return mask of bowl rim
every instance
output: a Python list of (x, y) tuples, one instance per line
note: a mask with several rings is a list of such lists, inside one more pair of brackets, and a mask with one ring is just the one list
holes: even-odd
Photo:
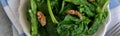
[(107, 8), (109, 13), (109, 20), (105, 27), (105, 31), (104, 36), (106, 34), (108, 25), (110, 24), (111, 20), (111, 16), (109, 4), (108, 4)]

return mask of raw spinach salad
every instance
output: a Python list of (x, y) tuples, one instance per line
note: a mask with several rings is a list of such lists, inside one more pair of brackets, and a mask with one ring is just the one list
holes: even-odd
[(38, 35), (43, 36), (90, 36), (94, 34), (98, 29), (101, 26), (99, 25), (104, 25), (101, 23), (103, 23), (108, 15), (107, 6), (109, 2), (108, 0), (30, 0), (30, 6), (28, 12), (26, 13), (28, 13), (27, 17), (28, 15), (28, 20), (30, 23), (31, 27), (30, 31), (31, 29), (31, 36), (40, 36)]

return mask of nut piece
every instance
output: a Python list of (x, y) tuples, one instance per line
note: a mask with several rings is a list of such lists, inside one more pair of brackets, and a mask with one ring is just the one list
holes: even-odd
[(40, 11), (37, 12), (38, 20), (41, 24), (43, 26), (47, 25), (46, 24), (46, 18), (42, 12)]
[(82, 19), (82, 15), (78, 12), (80, 11), (73, 10), (69, 10), (65, 13), (69, 14), (78, 16), (81, 20)]
[(93, 2), (95, 0), (88, 0), (89, 2)]

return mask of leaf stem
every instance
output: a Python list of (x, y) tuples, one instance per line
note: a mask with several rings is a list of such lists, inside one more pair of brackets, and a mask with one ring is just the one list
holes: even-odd
[(51, 1), (47, 0), (48, 10), (51, 18), (53, 22), (54, 23), (58, 23), (58, 22), (54, 16), (54, 15), (51, 8), (50, 3), (50, 2)]
[(31, 11), (30, 9), (29, 12), (31, 19), (31, 36), (38, 36), (38, 29), (37, 31), (38, 27), (37, 17), (36, 14), (37, 10), (37, 6), (35, 2), (35, 0), (30, 0), (31, 7)]
[(110, 1), (105, 1), (107, 2), (103, 5), (102, 10), (103, 13), (104, 11), (107, 6), (109, 2)]
[(62, 13), (64, 8), (65, 2), (64, 0), (62, 2), (62, 6), (60, 12), (61, 13)]

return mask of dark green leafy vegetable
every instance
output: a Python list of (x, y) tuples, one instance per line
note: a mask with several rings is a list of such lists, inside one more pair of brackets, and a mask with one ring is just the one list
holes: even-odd
[(105, 9), (106, 11), (105, 7), (107, 6), (108, 2), (108, 0), (104, 5), (102, 9), (101, 11), (100, 9), (100, 13), (95, 16), (95, 20), (94, 20), (93, 24), (88, 31), (88, 34), (92, 34), (96, 32), (98, 28), (102, 23), (108, 15), (108, 12), (104, 11)]
[(52, 10), (50, 3), (50, 0), (47, 0), (47, 4), (49, 12), (50, 15), (53, 22), (54, 23), (58, 23), (58, 22), (54, 16)]
[(31, 9), (29, 11), (30, 16), (31, 20), (31, 36), (38, 36), (38, 29), (37, 31), (38, 27), (38, 23), (36, 14), (37, 12), (37, 6), (35, 1), (33, 0), (30, 1), (31, 5)]
[[(30, 4), (31, 4), (29, 11), (29, 15), (27, 16), (30, 16), (31, 30), (31, 35), (34, 36), (38, 36), (39, 33), (40, 35), (41, 36), (90, 36), (94, 34), (98, 29), (101, 24), (102, 26), (102, 24), (108, 15), (108, 11), (107, 11), (106, 7), (109, 2), (108, 0), (30, 0)], [(36, 15), (37, 11), (42, 11), (44, 13), (47, 20), (45, 21), (47, 21), (46, 26), (42, 27), (38, 21), (36, 17), (37, 17)], [(67, 11), (69, 10), (75, 10), (81, 13), (79, 14), (82, 14), (82, 19), (78, 18), (78, 16), (74, 15), (70, 15), (66, 14), (66, 10)]]
[(62, 6), (60, 10), (60, 13), (63, 12), (65, 4), (65, 1), (63, 0), (62, 2)]
[(101, 24), (102, 26), (102, 23), (108, 15), (105, 15), (108, 13), (104, 12), (101, 12), (103, 13), (98, 13), (100, 14), (96, 15), (95, 19), (96, 18), (93, 23), (93, 25), (89, 28), (88, 33), (89, 34), (91, 35), (95, 33), (99, 27)]
[[(67, 15), (63, 21), (58, 24), (58, 28), (57, 28), (58, 33), (60, 33), (60, 36), (70, 36), (71, 35), (72, 36), (80, 35), (81, 34), (82, 35), (82, 33), (85, 33), (87, 29), (88, 30), (88, 28), (85, 25), (88, 25), (89, 22), (91, 21), (87, 17), (83, 17), (83, 19), (81, 20), (79, 18), (75, 18), (76, 17), (70, 16), (70, 15)], [(85, 28), (85, 29), (84, 29)], [(84, 32), (83, 32), (84, 31)]]
[[(48, 19), (46, 19), (47, 21), (47, 25), (43, 27), (40, 25), (39, 26), (39, 32), (40, 36), (59, 36), (57, 30), (56, 31), (57, 25), (58, 24), (53, 23), (51, 19), (50, 18), (49, 20), (50, 16), (45, 17)], [(39, 22), (39, 24), (40, 24), (40, 23)], [(52, 25), (51, 26), (51, 24), (52, 24)]]
[[(86, 1), (88, 0), (65, 0), (66, 2), (70, 2), (76, 5), (81, 5), (77, 8), (82, 9), (80, 7), (84, 8), (84, 10), (80, 10), (80, 11), (85, 13), (89, 16), (88, 17), (94, 16), (94, 12), (93, 14), (94, 10), (93, 6), (94, 7), (92, 4), (91, 4)], [(91, 10), (90, 11), (90, 9), (91, 9)]]

